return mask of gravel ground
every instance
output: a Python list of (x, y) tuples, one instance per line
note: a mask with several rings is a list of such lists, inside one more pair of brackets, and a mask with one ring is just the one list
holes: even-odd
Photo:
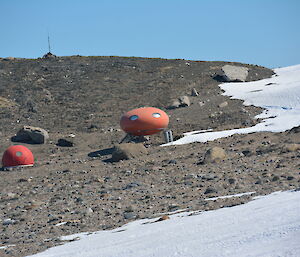
[[(261, 109), (243, 106), (241, 101), (233, 100), (221, 95), (218, 81), (213, 79), (214, 74), (218, 73), (224, 62), (194, 62), (183, 60), (172, 60), (112, 57), (61, 57), (53, 60), (40, 59), (36, 60), (15, 59), (11, 60), (0, 59), (0, 96), (9, 100), (11, 104), (0, 108), (1, 129), (0, 152), (13, 144), (10, 139), (22, 125), (32, 125), (42, 127), (49, 131), (50, 141), (43, 145), (23, 144), (32, 150), (37, 161), (34, 167), (0, 172), (1, 176), (0, 185), (0, 256), (24, 256), (42, 251), (52, 246), (62, 244), (60, 236), (81, 232), (112, 229), (136, 219), (158, 217), (176, 211), (187, 210), (202, 211), (233, 206), (247, 202), (254, 196), (268, 194), (275, 191), (299, 188), (300, 154), (300, 143), (299, 128), (282, 133), (258, 133), (246, 135), (236, 135), (211, 142), (165, 147), (160, 146), (163, 141), (162, 135), (153, 135), (147, 145), (148, 153), (133, 159), (116, 162), (111, 162), (112, 149), (124, 135), (118, 124), (120, 116), (126, 110), (144, 105), (160, 107), (170, 115), (170, 126), (177, 137), (186, 131), (212, 128), (218, 130), (248, 126), (257, 123), (254, 117)], [(262, 67), (241, 64), (234, 64), (249, 67), (249, 81), (271, 76), (273, 72)], [(167, 106), (174, 98), (187, 94), (193, 103), (188, 107), (168, 110)], [(213, 161), (206, 158), (208, 149), (221, 147), (225, 153), (223, 160)], [(57, 140), (71, 133), (75, 135), (73, 147), (57, 147)], [(251, 194), (228, 198), (208, 199), (220, 196), (232, 195), (251, 192)], [(199, 93), (197, 97), (190, 97), (191, 88), (196, 88)], [(228, 105), (219, 107), (226, 100)]]

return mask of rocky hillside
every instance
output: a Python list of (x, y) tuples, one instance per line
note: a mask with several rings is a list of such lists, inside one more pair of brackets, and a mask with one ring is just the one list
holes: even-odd
[[(192, 104), (189, 109), (180, 109), (168, 112), (171, 117), (171, 126), (178, 131), (187, 131), (191, 129), (197, 129), (216, 128), (222, 126), (240, 126), (241, 123), (250, 122), (253, 116), (252, 109), (248, 113), (245, 108), (237, 108), (241, 102), (231, 101), (225, 109), (221, 109), (217, 106), (227, 100), (220, 95), (221, 91), (217, 86), (220, 82), (215, 79), (222, 71), (223, 62), (208, 62), (177, 60), (113, 57), (75, 57), (44, 58), (31, 60), (25, 59), (0, 59), (0, 96), (7, 100), (2, 103), (10, 108), (1, 108), (0, 113), (4, 131), (10, 131), (21, 125), (31, 125), (40, 126), (50, 131), (58, 131), (62, 129), (68, 129), (74, 131), (89, 132), (91, 127), (100, 129), (118, 128), (120, 116), (125, 112), (133, 108), (144, 106), (154, 106), (166, 110), (172, 100), (183, 95), (190, 95), (192, 87), (199, 92), (199, 97), (190, 99)], [(237, 65), (249, 68), (248, 81), (269, 77), (273, 74), (272, 70), (257, 66), (239, 64)]]
[[(49, 139), (43, 144), (21, 143), (32, 150), (35, 157), (35, 167), (1, 171), (0, 190), (0, 256), (25, 256), (62, 243), (59, 236), (82, 232), (113, 228), (138, 218), (157, 217), (179, 210), (207, 210), (231, 206), (249, 201), (252, 196), (299, 187), (300, 150), (299, 127), (284, 133), (258, 133), (246, 135), (238, 135), (206, 143), (195, 143), (181, 146), (163, 147), (159, 146), (163, 141), (162, 134), (154, 135), (146, 144), (120, 145), (116, 148), (134, 149), (128, 160), (112, 161), (112, 153), (124, 135), (119, 126), (120, 116), (130, 109), (143, 106), (153, 106), (163, 109), (170, 117), (170, 127), (176, 136), (191, 130), (211, 129), (218, 130), (250, 126), (258, 122), (253, 117), (262, 110), (253, 106), (245, 107), (240, 100), (232, 100), (222, 95), (219, 85), (224, 78), (223, 66), (227, 64), (248, 69), (247, 81), (271, 77), (273, 71), (263, 67), (237, 63), (115, 57), (59, 57), (48, 56), (38, 59), (0, 59), (0, 152), (4, 152), (7, 147), (18, 142), (10, 141), (21, 127), (27, 125), (40, 127), (48, 131)], [(206, 199), (218, 196), (244, 193), (253, 192), (244, 196), (213, 200)], [(174, 104), (181, 96), (187, 96), (189, 103), (178, 107)], [(59, 143), (59, 139), (71, 137), (72, 144), (66, 147)]]

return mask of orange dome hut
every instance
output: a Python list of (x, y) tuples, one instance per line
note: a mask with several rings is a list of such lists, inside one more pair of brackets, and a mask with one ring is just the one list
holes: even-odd
[(27, 147), (20, 145), (13, 145), (15, 146), (10, 146), (4, 153), (2, 159), (2, 164), (4, 168), (12, 167), (25, 166), (32, 166), (34, 163), (34, 157), (32, 153)]
[(121, 117), (120, 124), (121, 128), (128, 134), (136, 136), (140, 136), (151, 135), (157, 133), (161, 131), (167, 127), (169, 122), (169, 118), (167, 114), (163, 111), (157, 108), (151, 107), (143, 107), (141, 108), (134, 109), (126, 113)]

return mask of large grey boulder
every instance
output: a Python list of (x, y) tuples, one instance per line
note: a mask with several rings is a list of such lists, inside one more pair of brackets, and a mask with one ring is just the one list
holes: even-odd
[(245, 82), (247, 78), (248, 74), (248, 68), (244, 67), (237, 66), (231, 65), (224, 65), (222, 68), (223, 73), (224, 71), (223, 80), (226, 82)]
[(14, 141), (23, 142), (33, 143), (38, 144), (42, 144), (46, 143), (49, 138), (48, 132), (44, 129), (37, 127), (27, 126), (25, 126), (19, 130), (14, 138)]

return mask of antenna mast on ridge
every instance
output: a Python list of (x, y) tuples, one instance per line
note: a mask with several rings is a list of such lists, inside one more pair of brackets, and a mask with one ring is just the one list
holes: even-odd
[(48, 48), (49, 52), (44, 55), (43, 58), (47, 59), (52, 58), (56, 58), (56, 56), (51, 53), (51, 49), (50, 38), (49, 33), (47, 30), (48, 36)]
[(50, 39), (49, 32), (48, 34), (48, 45), (49, 53), (51, 53)]

